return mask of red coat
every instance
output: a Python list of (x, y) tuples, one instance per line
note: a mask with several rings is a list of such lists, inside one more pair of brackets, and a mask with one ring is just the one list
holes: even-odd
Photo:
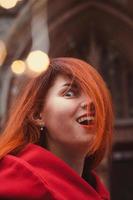
[(63, 161), (57, 157), (47, 150), (37, 145), (32, 144), (28, 144), (24, 150), (17, 156), (7, 155), (0, 161), (0, 199), (8, 199), (17, 200), (15, 199), (24, 200), (30, 200), (34, 199), (39, 200), (109, 200), (109, 195), (107, 191), (102, 184), (96, 174), (92, 172), (92, 174), (96, 181), (96, 190), (82, 178), (70, 167)]

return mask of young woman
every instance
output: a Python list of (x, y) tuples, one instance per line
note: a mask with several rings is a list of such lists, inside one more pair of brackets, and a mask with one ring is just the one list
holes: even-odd
[(51, 59), (49, 67), (47, 70), (35, 78), (33, 78), (27, 86), (10, 113), (9, 119), (5, 129), (0, 139), (0, 178), (1, 182), (0, 191), (0, 199), (13, 199), (62, 200), (108, 200), (109, 196), (108, 192), (98, 178), (93, 169), (100, 163), (108, 147), (111, 146), (111, 141), (113, 118), (112, 107), (109, 92), (103, 80), (96, 70), (87, 63), (78, 59), (65, 57), (59, 58)]

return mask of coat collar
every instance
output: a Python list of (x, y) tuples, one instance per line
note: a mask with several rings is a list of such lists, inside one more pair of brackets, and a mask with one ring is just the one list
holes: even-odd
[(45, 149), (40, 146), (33, 144), (30, 143), (25, 147), (23, 151), (17, 155), (22, 159), (23, 159), (34, 167), (37, 171), (45, 180), (49, 186), (51, 188), (55, 189), (56, 192), (57, 188), (63, 193), (65, 188), (67, 195), (67, 190), (69, 191), (70, 190), (74, 191), (78, 193), (83, 195), (85, 197), (81, 199), (91, 200), (89, 199), (102, 200), (109, 200), (109, 194), (108, 192), (103, 185), (100, 180), (95, 173), (96, 172), (90, 172), (91, 176), (95, 179), (96, 184), (96, 188), (95, 189), (81, 177), (66, 163), (62, 160), (49, 151)]

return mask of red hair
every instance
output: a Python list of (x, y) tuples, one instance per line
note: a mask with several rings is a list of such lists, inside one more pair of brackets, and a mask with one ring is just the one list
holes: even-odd
[(71, 58), (64, 57), (58, 58), (51, 59), (50, 64), (47, 70), (31, 80), (30, 82), (24, 90), (23, 95), (19, 98), (10, 112), (10, 116), (5, 129), (2, 134), (0, 140), (0, 158), (1, 158), (8, 153), (17, 153), (21, 149), (28, 143), (38, 143), (40, 137), (40, 133), (39, 128), (35, 122), (35, 117), (38, 117), (40, 113), (45, 101), (45, 97), (49, 89), (54, 82), (55, 78), (60, 74), (66, 75), (70, 77), (74, 80), (76, 80), (86, 94), (91, 97), (95, 106), (95, 126), (96, 136), (94, 140), (88, 150), (88, 155), (91, 155), (93, 157), (92, 161), (92, 165), (95, 166), (101, 161), (105, 153), (107, 147), (111, 146), (112, 140), (113, 116), (112, 105), (111, 101), (110, 94), (105, 83), (98, 72), (91, 66), (87, 63), (83, 61), (76, 58)]

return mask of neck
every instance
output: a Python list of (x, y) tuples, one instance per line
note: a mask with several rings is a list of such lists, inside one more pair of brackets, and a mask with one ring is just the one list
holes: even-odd
[(82, 175), (84, 164), (85, 155), (82, 154), (82, 155), (77, 154), (77, 151), (74, 152), (73, 150), (68, 150), (69, 148), (67, 147), (66, 149), (63, 145), (63, 148), (57, 148), (57, 144), (56, 146), (54, 145), (48, 145), (47, 149), (50, 151), (65, 162), (66, 163), (75, 171), (78, 172), (76, 173), (80, 175), (78, 176), (82, 176)]
[(74, 171), (76, 171), (79, 176), (82, 176), (84, 164), (84, 159), (82, 158), (70, 158), (70, 155), (67, 159), (66, 155), (61, 158), (61, 159), (65, 161)]

